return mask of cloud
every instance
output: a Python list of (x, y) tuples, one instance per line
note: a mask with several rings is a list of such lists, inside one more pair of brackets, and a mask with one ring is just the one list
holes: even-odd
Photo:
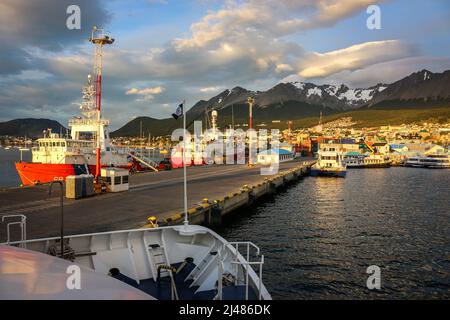
[(165, 89), (163, 87), (159, 86), (155, 87), (147, 88), (142, 89), (132, 88), (127, 91), (126, 92), (127, 95), (151, 95), (158, 94), (162, 93)]
[[(65, 121), (70, 116), (78, 112), (71, 103), (80, 101), (80, 91), (86, 76), (92, 69), (92, 48), (86, 40), (92, 24), (104, 25), (111, 21), (118, 34), (116, 44), (104, 51), (104, 86), (105, 116), (111, 118), (113, 127), (118, 127), (133, 115), (147, 115), (160, 118), (169, 117), (173, 107), (186, 98), (187, 105), (193, 105), (200, 99), (205, 99), (226, 88), (241, 86), (253, 90), (268, 89), (281, 79), (292, 76), (313, 81), (348, 81), (354, 83), (378, 82), (385, 77), (377, 68), (383, 68), (389, 79), (395, 75), (387, 69), (395, 69), (393, 61), (406, 61), (416, 54), (415, 47), (399, 40), (361, 41), (351, 46), (325, 52), (306, 51), (299, 42), (294, 41), (297, 33), (305, 34), (311, 30), (331, 27), (349, 17), (365, 11), (368, 5), (382, 1), (354, 0), (226, 0), (220, 8), (208, 12), (192, 23), (189, 33), (178, 32), (178, 36), (153, 42), (148, 30), (154, 30), (153, 21), (144, 27), (138, 23), (138, 28), (122, 28), (125, 17), (115, 24), (116, 15), (112, 15), (103, 8), (112, 4), (98, 0), (42, 0), (38, 2), (26, 0), (2, 0), (0, 4), (0, 91), (0, 118), (40, 115)], [(80, 4), (83, 19), (81, 31), (68, 31), (65, 27), (65, 7), (70, 4)], [(221, 2), (203, 0), (203, 4), (218, 8)], [(147, 6), (156, 11), (156, 3), (162, 2), (147, 0)], [(165, 5), (158, 6), (162, 10), (171, 10), (172, 1)], [(172, 35), (179, 25), (169, 21)], [(155, 27), (165, 31), (166, 24)], [(112, 7), (119, 8), (116, 2)]]
[(328, 83), (335, 84), (345, 83), (352, 87), (368, 87), (380, 82), (387, 83), (392, 83), (412, 73), (422, 69), (426, 69), (432, 72), (440, 72), (450, 69), (450, 57), (416, 56), (414, 56), (375, 64), (352, 71), (345, 70), (325, 78), (318, 79), (314, 79), (314, 82)]
[(220, 90), (222, 88), (218, 86), (214, 86), (212, 87), (208, 87), (200, 88), (200, 90), (199, 91), (203, 93), (207, 93), (216, 92)]
[[(0, 74), (16, 74), (31, 66), (35, 66), (40, 63), (29, 51), (37, 49), (53, 52), (61, 52), (70, 45), (82, 43), (86, 35), (85, 29), (89, 29), (95, 24), (105, 24), (109, 21), (110, 17), (99, 1), (81, 0), (41, 0), (37, 1), (21, 0), (2, 0), (0, 4), (0, 42), (2, 46), (0, 54), (1, 59), (0, 68)], [(69, 30), (66, 26), (66, 20), (69, 16), (66, 12), (67, 6), (77, 4), (81, 10), (81, 30)]]
[(280, 37), (301, 31), (332, 26), (341, 20), (365, 9), (371, 4), (382, 2), (382, 0), (301, 0), (297, 1), (287, 0), (250, 0), (242, 2), (228, 1), (225, 7), (217, 11), (208, 14), (191, 26), (191, 37), (175, 39), (174, 46), (179, 50), (193, 48), (203, 48), (213, 46), (225, 38), (240, 37), (244, 34), (249, 34), (249, 38), (254, 35), (259, 35), (275, 37)]
[(305, 78), (310, 78), (325, 77), (344, 70), (354, 70), (374, 64), (406, 57), (416, 53), (416, 49), (412, 46), (397, 40), (380, 41), (368, 42), (351, 46), (346, 48), (324, 53), (310, 53), (302, 60), (299, 75)]
[(126, 91), (126, 95), (135, 95), (142, 96), (139, 98), (135, 100), (137, 101), (152, 101), (155, 97), (155, 95), (160, 94), (165, 91), (165, 88), (161, 87), (162, 86), (158, 86), (156, 87), (151, 87), (142, 89), (132, 88)]

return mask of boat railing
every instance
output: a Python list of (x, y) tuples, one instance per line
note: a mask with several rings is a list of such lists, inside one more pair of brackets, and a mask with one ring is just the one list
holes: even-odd
[[(251, 242), (247, 241), (243, 242), (230, 242), (229, 245), (233, 246), (235, 250), (235, 255), (234, 260), (230, 263), (236, 265), (236, 270), (235, 285), (238, 285), (238, 276), (239, 266), (243, 267), (245, 271), (245, 300), (248, 300), (249, 296), (249, 274), (250, 268), (255, 265), (259, 267), (258, 292), (258, 299), (261, 300), (262, 294), (262, 269), (264, 262), (264, 255), (260, 255), (260, 250), (258, 246)], [(255, 255), (261, 259), (258, 261), (250, 261), (250, 254), (253, 248)], [(239, 260), (237, 255), (241, 254), (240, 249), (245, 248), (245, 261)]]
[(26, 223), (27, 217), (24, 215), (18, 214), (20, 215), (5, 215), (1, 217), (1, 222), (4, 223), (6, 219), (10, 219), (19, 218), (21, 219), (18, 221), (8, 222), (6, 226), (7, 237), (6, 242), (5, 244), (9, 245), (11, 242), (11, 226), (15, 225), (19, 225), (20, 227), (20, 246), (24, 248), (26, 248)]
[(223, 281), (224, 267), (222, 259), (220, 252), (218, 254), (219, 258), (218, 269), (218, 285), (217, 289), (218, 291), (217, 298), (218, 300), (222, 300), (223, 298)]
[[(70, 120), (69, 121), (69, 127), (76, 126), (80, 126), (82, 125), (87, 126), (91, 126), (98, 125), (99, 123), (97, 119), (72, 119)], [(109, 120), (103, 119), (101, 119), (100, 122), (101, 125), (105, 126), (109, 126)]]

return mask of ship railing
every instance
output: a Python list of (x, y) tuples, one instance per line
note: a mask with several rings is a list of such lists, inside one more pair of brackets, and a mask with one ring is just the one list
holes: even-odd
[[(90, 119), (71, 119), (68, 124), (69, 124), (70, 127), (74, 126), (85, 125), (87, 126), (98, 125), (98, 120)], [(101, 125), (105, 126), (109, 126), (109, 120), (103, 119), (101, 119), (100, 122)]]
[(6, 227), (7, 233), (7, 237), (6, 242), (5, 244), (9, 245), (11, 242), (11, 226), (18, 225), (19, 225), (20, 229), (20, 246), (24, 248), (26, 248), (26, 223), (27, 217), (24, 215), (20, 214), (18, 215), (5, 215), (1, 217), (1, 222), (4, 223), (6, 219), (14, 219), (18, 218), (21, 220), (7, 223)]
[[(238, 276), (239, 266), (242, 266), (245, 272), (245, 300), (248, 300), (249, 296), (249, 272), (253, 265), (259, 267), (258, 274), (259, 272), (258, 287), (258, 299), (261, 300), (262, 296), (262, 270), (264, 262), (264, 255), (260, 255), (260, 248), (253, 243), (248, 241), (243, 242), (229, 242), (229, 246), (230, 245), (234, 247), (235, 251), (234, 261), (230, 261), (232, 265), (233, 263), (236, 267), (235, 285), (238, 286)], [(260, 261), (250, 261), (250, 254), (253, 249), (255, 252), (255, 256), (260, 257)], [(240, 249), (245, 248), (245, 261), (239, 260), (238, 256), (241, 255)]]

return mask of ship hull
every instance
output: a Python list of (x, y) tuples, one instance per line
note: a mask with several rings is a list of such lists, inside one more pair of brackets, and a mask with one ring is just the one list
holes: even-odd
[(326, 170), (320, 169), (316, 169), (312, 168), (310, 171), (310, 175), (313, 176), (321, 176), (336, 177), (340, 177), (344, 178), (346, 175), (346, 171), (344, 170), (332, 170), (328, 169)]
[[(29, 186), (32, 185), (48, 183), (54, 181), (65, 181), (66, 177), (73, 175), (91, 174), (95, 173), (95, 165), (75, 164), (47, 164), (41, 163), (19, 162), (15, 164), (18, 173), (23, 185)], [(127, 165), (125, 168), (130, 169)], [(102, 167), (106, 167), (103, 164)]]
[(374, 168), (387, 168), (391, 167), (391, 164), (389, 163), (382, 163), (380, 164), (365, 164), (351, 165), (347, 165), (347, 169), (357, 169)]
[(34, 163), (20, 162), (15, 164), (18, 173), (23, 185), (33, 185), (52, 182), (53, 181), (64, 181), (67, 176), (74, 175), (88, 174), (90, 169), (89, 167), (83, 164), (52, 164)]

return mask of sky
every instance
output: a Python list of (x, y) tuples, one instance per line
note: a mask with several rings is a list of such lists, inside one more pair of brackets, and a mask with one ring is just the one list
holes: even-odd
[[(92, 73), (93, 47), (87, 40), (93, 25), (104, 27), (116, 40), (113, 45), (105, 48), (103, 70), (103, 107), (105, 117), (111, 120), (112, 129), (116, 129), (139, 115), (167, 119), (183, 99), (189, 108), (201, 99), (207, 100), (225, 90), (238, 86), (253, 90), (267, 90), (280, 82), (301, 81), (323, 84), (346, 84), (351, 87), (367, 87), (380, 83), (391, 83), (423, 68), (437, 73), (450, 69), (450, 0), (387, 0), (383, 1), (363, 0), (0, 0), (0, 121), (22, 118), (48, 118), (57, 120), (66, 125), (70, 117), (78, 115), (82, 86), (88, 74)], [(80, 6), (81, 30), (69, 30), (66, 25), (68, 6), (73, 4)], [(371, 4), (380, 7), (382, 29), (368, 29), (366, 22), (370, 15), (366, 10)]]

